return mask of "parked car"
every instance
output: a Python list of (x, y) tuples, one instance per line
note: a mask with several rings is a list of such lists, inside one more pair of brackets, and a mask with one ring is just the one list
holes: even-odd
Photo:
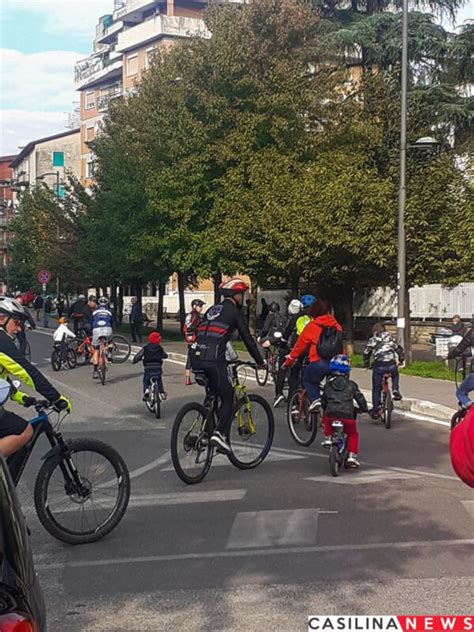
[(5, 459), (0, 454), (0, 632), (10, 632), (16, 630), (27, 632), (46, 632), (46, 615), (43, 594), (35, 571), (29, 537), (20, 504)]
[(23, 304), (29, 307), (33, 307), (33, 302), (35, 298), (36, 294), (33, 290), (29, 290), (25, 292), (18, 295), (16, 297), (21, 299)]

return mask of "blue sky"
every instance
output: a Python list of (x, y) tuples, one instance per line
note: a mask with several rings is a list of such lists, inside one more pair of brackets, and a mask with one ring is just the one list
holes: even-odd
[[(100, 16), (113, 11), (113, 0), (0, 0), (0, 155), (18, 152), (18, 147), (34, 139), (61, 131), (65, 128), (68, 112), (72, 112), (79, 95), (74, 91), (73, 68), (76, 61), (90, 54), (96, 25)], [(458, 17), (458, 24), (469, 18), (474, 19), (474, 0), (469, 0)]]

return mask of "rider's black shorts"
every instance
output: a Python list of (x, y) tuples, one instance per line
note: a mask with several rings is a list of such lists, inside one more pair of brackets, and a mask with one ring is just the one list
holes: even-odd
[(25, 430), (28, 425), (26, 421), (19, 416), (12, 412), (4, 410), (3, 413), (0, 413), (0, 438), (2, 438), (11, 435), (19, 435)]

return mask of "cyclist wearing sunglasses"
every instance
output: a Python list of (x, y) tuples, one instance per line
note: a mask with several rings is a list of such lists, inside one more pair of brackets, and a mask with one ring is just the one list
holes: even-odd
[[(14, 342), (15, 336), (19, 333), (26, 322), (32, 318), (18, 301), (8, 297), (0, 296), (0, 378), (6, 379), (10, 376), (14, 376), (39, 393), (46, 399), (54, 404), (56, 410), (71, 410), (71, 405), (68, 399), (59, 393), (37, 368), (33, 366), (17, 348)], [(24, 419), (0, 406), (0, 451), (6, 456), (11, 455), (19, 450), (28, 442), (32, 435), (32, 428)], [(33, 398), (17, 390), (10, 398), (25, 406), (31, 405)]]

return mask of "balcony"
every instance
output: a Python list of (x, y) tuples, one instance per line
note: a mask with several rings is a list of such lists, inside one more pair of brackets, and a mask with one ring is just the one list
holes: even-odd
[(102, 113), (107, 111), (111, 100), (119, 98), (124, 95), (122, 89), (117, 89), (110, 93), (102, 96), (98, 99), (97, 104), (97, 108), (98, 112)]
[(79, 90), (99, 82), (112, 79), (117, 76), (121, 76), (122, 72), (122, 59), (112, 60), (107, 56), (99, 53), (91, 56), (77, 63), (74, 70), (75, 74), (75, 87)]
[(103, 24), (99, 24), (96, 30), (95, 44), (109, 44), (113, 42), (116, 37), (116, 34), (122, 30), (124, 25), (122, 21), (117, 21), (105, 28)]
[(114, 20), (141, 21), (143, 12), (155, 6), (158, 6), (159, 0), (127, 0), (127, 4), (114, 12), (113, 16)]
[(161, 15), (157, 15), (150, 19), (126, 30), (119, 33), (116, 49), (122, 52), (136, 48), (151, 41), (163, 36), (176, 37), (186, 37), (199, 36), (207, 38), (211, 36), (210, 32), (206, 27), (202, 19), (184, 17)]

